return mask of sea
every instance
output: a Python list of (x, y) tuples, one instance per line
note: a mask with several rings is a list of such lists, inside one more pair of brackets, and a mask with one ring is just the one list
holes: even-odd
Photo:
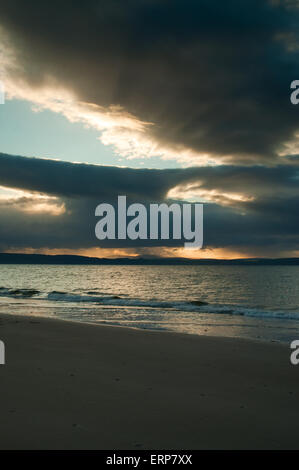
[(265, 341), (289, 342), (299, 338), (299, 266), (144, 266), (108, 265), (104, 266), (62, 265), (0, 265), (0, 312), (12, 315), (27, 315), (103, 325), (201, 335), (248, 338)]

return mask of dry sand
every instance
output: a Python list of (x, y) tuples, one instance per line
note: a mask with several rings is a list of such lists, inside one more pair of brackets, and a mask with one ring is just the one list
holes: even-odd
[(0, 338), (6, 344), (6, 365), (0, 367), (0, 449), (7, 449), (212, 449), (258, 449), (299, 448), (298, 430), (299, 424), (299, 366), (292, 366), (289, 361), (290, 351), (287, 345), (223, 338), (143, 331), (122, 328), (97, 326), (57, 320), (0, 315)]

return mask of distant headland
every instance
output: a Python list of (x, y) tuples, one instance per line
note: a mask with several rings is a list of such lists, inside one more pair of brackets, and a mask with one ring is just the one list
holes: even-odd
[(177, 258), (142, 257), (126, 258), (98, 258), (73, 255), (55, 255), (33, 254), (7, 253), (0, 253), (0, 264), (33, 264), (56, 265), (243, 265), (247, 266), (284, 265), (299, 265), (299, 258), (252, 258), (230, 259), (199, 259)]

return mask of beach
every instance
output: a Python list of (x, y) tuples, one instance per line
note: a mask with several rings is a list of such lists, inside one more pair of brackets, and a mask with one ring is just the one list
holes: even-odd
[(299, 449), (297, 432), (299, 407), (299, 368), (290, 364), (290, 350), (288, 345), (268, 342), (140, 330), (120, 327), (92, 325), (61, 320), (0, 314), (0, 339), (5, 342), (6, 364), (0, 366), (0, 449), (103, 449), (108, 450), (173, 449)]

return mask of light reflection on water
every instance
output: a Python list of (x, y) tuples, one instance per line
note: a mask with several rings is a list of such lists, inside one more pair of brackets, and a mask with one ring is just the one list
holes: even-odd
[[(287, 341), (299, 337), (299, 267), (293, 266), (101, 266), (0, 265), (0, 311), (10, 313), (38, 315), (88, 322), (189, 333), (213, 335), (236, 336)], [(30, 289), (40, 291), (32, 295), (23, 289)], [(206, 305), (193, 305), (194, 300), (206, 303)]]

